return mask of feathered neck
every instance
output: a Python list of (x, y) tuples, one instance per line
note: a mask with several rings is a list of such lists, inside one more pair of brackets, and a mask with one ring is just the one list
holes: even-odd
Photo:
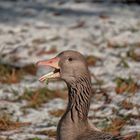
[(77, 78), (77, 80), (69, 83), (67, 83), (68, 89), (68, 105), (66, 111), (59, 122), (57, 130), (57, 140), (63, 140), (67, 139), (69, 131), (70, 133), (70, 130), (72, 134), (69, 136), (71, 136), (70, 140), (72, 140), (72, 136), (74, 139), (74, 136), (82, 130), (80, 130), (82, 127), (84, 131), (84, 128), (88, 127), (88, 113), (90, 105), (90, 100), (92, 92), (91, 87), (91, 82), (89, 77), (86, 76), (84, 77), (85, 76)]
[(73, 113), (77, 112), (79, 118), (80, 120), (84, 119), (83, 120), (87, 119), (90, 103), (91, 94), (92, 92), (91, 87), (91, 83), (90, 78), (82, 76), (84, 77), (80, 77), (74, 82), (69, 83), (68, 86), (69, 103), (68, 104), (67, 111), (71, 111), (71, 118), (74, 122)]

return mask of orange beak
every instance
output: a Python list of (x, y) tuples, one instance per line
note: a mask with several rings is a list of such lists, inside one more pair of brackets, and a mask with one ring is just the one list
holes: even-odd
[(39, 80), (39, 81), (44, 82), (45, 80), (56, 79), (60, 77), (60, 69), (59, 64), (60, 58), (56, 57), (54, 58), (53, 58), (49, 60), (44, 60), (37, 62), (37, 65), (38, 67), (41, 66), (51, 67), (54, 68), (54, 71), (51, 72), (40, 77)]

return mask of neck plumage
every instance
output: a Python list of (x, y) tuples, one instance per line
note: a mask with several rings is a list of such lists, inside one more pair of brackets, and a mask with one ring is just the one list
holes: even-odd
[(88, 124), (88, 118), (87, 120), (90, 103), (91, 93), (92, 93), (91, 86), (91, 82), (89, 77), (85, 76), (86, 77), (80, 77), (75, 81), (67, 84), (68, 88), (68, 94), (69, 99), (67, 108), (65, 113), (62, 117), (58, 125), (57, 132), (57, 140), (61, 140), (66, 139), (67, 136), (64, 135), (70, 132), (68, 131), (80, 131), (76, 129), (78, 129), (87, 124)]
[(87, 118), (90, 104), (91, 90), (91, 84), (90, 79), (89, 79), (86, 77), (80, 77), (77, 81), (70, 84), (68, 84), (68, 87), (69, 101), (67, 109), (67, 112), (71, 111), (71, 120), (74, 121), (73, 113), (74, 114), (76, 113), (78, 118), (80, 119), (78, 120), (86, 120)]

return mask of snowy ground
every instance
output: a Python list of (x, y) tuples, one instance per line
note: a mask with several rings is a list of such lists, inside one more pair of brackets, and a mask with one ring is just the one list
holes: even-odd
[[(93, 97), (89, 117), (94, 124), (101, 129), (103, 129), (111, 124), (115, 125), (112, 121), (116, 119), (119, 122), (125, 122), (123, 126), (118, 130), (109, 127), (109, 132), (117, 133), (116, 131), (123, 133), (136, 131), (140, 131), (140, 88), (140, 33), (140, 7), (136, 5), (130, 5), (132, 6), (117, 4), (77, 3), (68, 1), (36, 0), (37, 1), (30, 0), (28, 1), (0, 1), (0, 63), (1, 65), (5, 64), (13, 67), (24, 68), (26, 65), (35, 64), (38, 60), (51, 58), (61, 51), (69, 49), (77, 50), (87, 56), (94, 56), (97, 60), (96, 64), (90, 66), (91, 73), (95, 75), (96, 79), (92, 78), (94, 88), (99, 88), (106, 89), (105, 95), (96, 93)], [(40, 140), (53, 139), (57, 123), (61, 115), (53, 113), (58, 111), (64, 111), (67, 101), (59, 95), (60, 99), (56, 97), (36, 108), (30, 108), (32, 107), (23, 108), (28, 104), (28, 100), (24, 99), (19, 99), (27, 89), (32, 90), (47, 86), (38, 82), (38, 78), (45, 70), (40, 70), (34, 75), (26, 75), (18, 82), (8, 83), (0, 81), (0, 115), (7, 114), (14, 121), (31, 123), (29, 125), (6, 131), (7, 130), (0, 130), (0, 139), (9, 140)], [(135, 85), (134, 88), (124, 90), (120, 93), (116, 87), (117, 85), (115, 79), (125, 79)], [(49, 89), (59, 89), (60, 91), (64, 87), (64, 83), (50, 83), (48, 86)]]

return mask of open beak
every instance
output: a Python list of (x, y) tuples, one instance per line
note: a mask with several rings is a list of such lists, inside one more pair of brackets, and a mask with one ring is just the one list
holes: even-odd
[(58, 64), (59, 64), (60, 59), (58, 57), (54, 57), (56, 58), (53, 58), (49, 60), (44, 60), (37, 62), (37, 65), (38, 67), (41, 66), (51, 67), (54, 68), (54, 71), (51, 72), (40, 77), (39, 80), (39, 81), (43, 82), (47, 80), (54, 79), (56, 79), (60, 77), (60, 68)]

